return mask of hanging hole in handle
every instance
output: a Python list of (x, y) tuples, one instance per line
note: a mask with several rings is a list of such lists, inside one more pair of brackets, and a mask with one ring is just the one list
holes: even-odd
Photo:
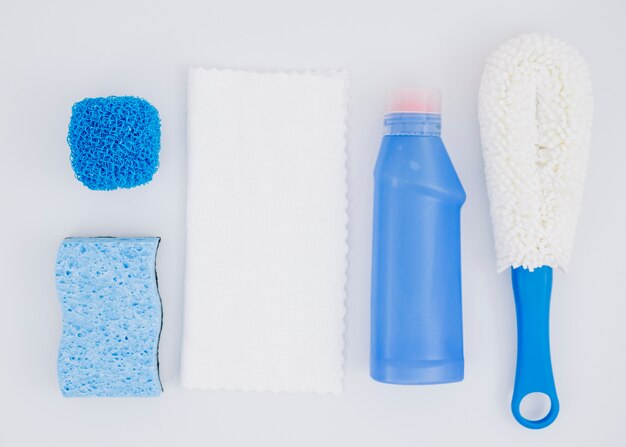
[(549, 413), (552, 405), (550, 397), (546, 394), (541, 392), (532, 392), (523, 397), (519, 406), (519, 412), (524, 418), (530, 421), (539, 421), (546, 417)]

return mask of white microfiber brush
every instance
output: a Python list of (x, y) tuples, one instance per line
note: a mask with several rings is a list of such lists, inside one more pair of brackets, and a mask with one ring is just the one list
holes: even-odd
[[(549, 339), (549, 305), (552, 281), (552, 267), (566, 270), (569, 262), (581, 201), (589, 147), (593, 103), (590, 78), (586, 62), (571, 46), (551, 36), (542, 34), (528, 34), (509, 40), (490, 56), (482, 78), (479, 97), (479, 114), (486, 176), (496, 247), (498, 272), (511, 267), (518, 321), (518, 358), (512, 410), (517, 420), (527, 428), (542, 428), (553, 422), (559, 411), (550, 358)], [(522, 399), (533, 391), (547, 394), (551, 401), (550, 412), (540, 420), (528, 420), (520, 414), (519, 407)]]

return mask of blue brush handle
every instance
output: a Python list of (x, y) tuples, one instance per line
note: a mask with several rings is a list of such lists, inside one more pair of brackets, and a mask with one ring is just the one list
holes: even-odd
[[(515, 384), (511, 406), (513, 414), (517, 421), (524, 426), (531, 429), (539, 429), (550, 425), (557, 417), (559, 410), (559, 403), (554, 382), (550, 352), (549, 325), (549, 313), (552, 284), (552, 267), (544, 266), (531, 272), (521, 267), (512, 269), (512, 282), (516, 306), (518, 335), (517, 352), (517, 362)], [(520, 413), (520, 403), (525, 396), (534, 392), (544, 393), (550, 398), (551, 408), (545, 417), (535, 421), (524, 418)]]

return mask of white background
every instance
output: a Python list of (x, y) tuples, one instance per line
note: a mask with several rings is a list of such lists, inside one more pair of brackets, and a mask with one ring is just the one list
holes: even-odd
[[(506, 446), (626, 446), (626, 295), (624, 291), (626, 234), (626, 4), (621, 0), (588, 1), (548, 0), (401, 1), (276, 0), (254, 1), (25, 1), (0, 1), (0, 228), (3, 238), (0, 260), (0, 446), (182, 446), (186, 445), (335, 446)], [(185, 149), (186, 71), (191, 66), (273, 69), (344, 68), (351, 76), (349, 151), (350, 242), (344, 392), (336, 396), (184, 391), (179, 384), (185, 236)], [(550, 428), (536, 432), (519, 427), (510, 414), (509, 405), (515, 366), (515, 318), (509, 275), (497, 275), (477, 122), (477, 88), (487, 55), (506, 39), (526, 31), (547, 31), (573, 44), (588, 60), (593, 75), (596, 110), (587, 188), (569, 275), (556, 273), (552, 312), (552, 350), (562, 414)], [(379, 145), (386, 87), (411, 84), (438, 87), (444, 91), (443, 137), (469, 196), (462, 215), (466, 380), (457, 384), (421, 387), (397, 387), (375, 383), (368, 377), (369, 285), (373, 166)], [(56, 362), (61, 320), (54, 282), (54, 260), (59, 241), (69, 235), (162, 236), (157, 268), (165, 315), (160, 354), (163, 395), (155, 399), (63, 399), (57, 387)], [(72, 103), (85, 97), (113, 95), (144, 96), (159, 109), (162, 120), (161, 168), (148, 186), (117, 192), (91, 192), (73, 178), (65, 137)]]

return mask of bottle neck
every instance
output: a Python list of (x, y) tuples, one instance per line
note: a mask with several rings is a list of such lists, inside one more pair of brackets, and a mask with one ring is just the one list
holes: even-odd
[(423, 136), (440, 136), (441, 130), (441, 115), (437, 114), (406, 112), (395, 112), (386, 114), (384, 120), (384, 135), (400, 135)]

